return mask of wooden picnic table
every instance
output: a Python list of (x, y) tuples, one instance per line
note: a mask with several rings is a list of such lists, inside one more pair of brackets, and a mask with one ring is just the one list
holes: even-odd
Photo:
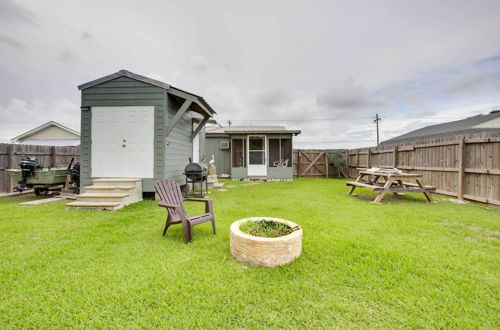
[[(410, 192), (413, 193), (423, 193), (429, 203), (432, 203), (431, 193), (435, 192), (436, 187), (424, 185), (421, 174), (399, 173), (392, 173), (384, 171), (369, 171), (363, 170), (360, 171), (355, 181), (346, 183), (346, 185), (351, 187), (347, 193), (351, 196), (357, 187), (367, 188), (371, 189), (378, 194), (373, 202), (374, 203), (380, 203), (386, 193), (392, 192), (394, 194)], [(367, 183), (363, 182), (363, 179), (367, 179)], [(384, 179), (384, 182), (379, 182), (380, 179)]]

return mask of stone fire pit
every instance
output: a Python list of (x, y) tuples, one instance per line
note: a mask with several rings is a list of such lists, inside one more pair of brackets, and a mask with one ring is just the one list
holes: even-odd
[(240, 230), (240, 225), (248, 221), (255, 221), (262, 220), (280, 222), (285, 224), (292, 228), (298, 225), (290, 221), (276, 218), (264, 217), (256, 217), (254, 218), (247, 218), (239, 220), (233, 223), (230, 228), (230, 247), (232, 255), (238, 260), (254, 265), (269, 267), (273, 267), (286, 264), (291, 262), (300, 256), (302, 248), (302, 230), (301, 228), (284, 236), (270, 238), (253, 236), (245, 233)]

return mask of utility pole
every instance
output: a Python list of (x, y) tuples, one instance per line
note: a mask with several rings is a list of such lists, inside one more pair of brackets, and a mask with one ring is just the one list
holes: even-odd
[(376, 132), (377, 148), (379, 145), (379, 120), (380, 122), (382, 118), (377, 114), (376, 113), (375, 119), (373, 121), (376, 125)]
[(227, 121), (229, 128), (232, 124), (232, 121), (230, 120)]

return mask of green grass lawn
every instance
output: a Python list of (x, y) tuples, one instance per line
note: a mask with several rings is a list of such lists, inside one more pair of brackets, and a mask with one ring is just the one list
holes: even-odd
[[(272, 182), (228, 188), (227, 192), (212, 192), (218, 232), (213, 236), (210, 223), (195, 226), (193, 243), (184, 245), (181, 225), (171, 226), (165, 238), (161, 236), (166, 214), (154, 201), (144, 201), (113, 212), (65, 210), (63, 202), (33, 207), (19, 207), (20, 199), (0, 200), (0, 328), (128, 327), (219, 328), (482, 328), (500, 328), (500, 252), (500, 209), (478, 204), (460, 205), (437, 196), (435, 204), (428, 204), (418, 195), (386, 196), (382, 205), (367, 203), (373, 196), (369, 190), (359, 189), (360, 197), (347, 196), (344, 181), (329, 179), (298, 179), (293, 182)], [(272, 269), (249, 266), (233, 260), (229, 250), (229, 227), (233, 221), (250, 216), (268, 216), (288, 219), (301, 225), (304, 233), (302, 257), (288, 265)], [(202, 210), (203, 204), (190, 202), (188, 208), (190, 215)]]

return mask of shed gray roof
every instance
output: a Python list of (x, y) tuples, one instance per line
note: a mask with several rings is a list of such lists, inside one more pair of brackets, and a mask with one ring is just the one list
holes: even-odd
[(294, 134), (296, 135), (301, 133), (301, 130), (290, 130), (283, 126), (228, 126), (224, 127), (216, 126), (211, 127), (206, 127), (206, 135), (215, 134), (251, 134)]
[(500, 131), (500, 112), (493, 112), (486, 115), (481, 115), (461, 120), (428, 126), (396, 137), (382, 142), (382, 144), (386, 144), (412, 141), (435, 137), (481, 132), (486, 131)]
[(165, 89), (170, 92), (178, 96), (183, 94), (187, 94), (194, 97), (200, 102), (202, 107), (207, 108), (207, 110), (213, 114), (216, 113), (204, 99), (204, 98), (198, 95), (182, 90), (171, 85), (167, 83), (147, 77), (125, 70), (121, 70), (117, 72), (94, 80), (80, 85), (78, 87), (79, 90), (82, 90), (93, 87), (111, 80), (121, 77), (126, 77), (146, 83), (152, 85)]

